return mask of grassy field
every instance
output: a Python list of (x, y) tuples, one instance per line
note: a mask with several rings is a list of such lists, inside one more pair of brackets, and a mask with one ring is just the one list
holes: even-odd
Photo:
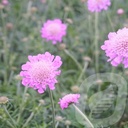
[[(61, 74), (57, 77), (58, 83), (55, 85), (56, 89), (52, 91), (53, 95), (55, 111), (55, 120), (56, 128), (89, 128), (82, 119), (80, 115), (76, 112), (72, 105), (66, 110), (61, 110), (61, 109), (58, 103), (60, 98), (69, 93), (80, 93), (82, 97), (78, 105), (83, 112), (91, 119), (89, 116), (102, 119), (110, 116), (114, 111), (115, 100), (112, 106), (103, 112), (97, 115), (91, 115), (92, 113), (89, 104), (93, 105), (97, 109), (97, 105), (102, 104), (104, 97), (104, 93), (100, 103), (99, 101), (101, 99), (97, 99), (92, 95), (96, 95), (99, 91), (103, 92), (109, 87), (111, 83), (104, 83), (99, 75), (97, 80), (88, 93), (82, 90), (83, 86), (87, 86), (87, 84), (83, 85), (83, 81), (90, 76), (97, 73), (112, 73), (112, 72), (121, 76), (128, 82), (128, 70), (121, 65), (114, 67), (108, 62), (104, 52), (101, 50), (101, 46), (107, 38), (109, 32), (113, 32), (128, 26), (128, 0), (111, 0), (111, 5), (108, 10), (97, 13), (91, 13), (87, 7), (87, 0), (38, 0), (9, 0), (9, 5), (4, 5), (0, 4), (0, 97), (5, 96), (9, 99), (6, 104), (0, 101), (0, 128), (52, 128), (52, 109), (49, 95), (47, 89), (44, 94), (39, 94), (35, 89), (24, 87), (21, 82), (21, 78), (19, 74), (21, 70), (21, 65), (28, 61), (28, 55), (32, 55), (43, 54), (47, 51), (54, 55), (59, 55), (62, 59)], [(43, 25), (48, 19), (52, 20), (57, 18), (61, 19), (67, 26), (67, 33), (62, 42), (54, 45), (51, 42), (41, 38), (41, 34), (40, 32)], [(123, 110), (123, 114), (114, 124), (106, 126), (112, 128), (128, 128), (128, 103), (126, 100), (125, 110)], [(120, 15), (116, 13), (119, 8), (124, 9), (124, 14)], [(95, 99), (100, 104), (95, 104)], [(96, 128), (102, 128), (102, 126), (96, 126)]]

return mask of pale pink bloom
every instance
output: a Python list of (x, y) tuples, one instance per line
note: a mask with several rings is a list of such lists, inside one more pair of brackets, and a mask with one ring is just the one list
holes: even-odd
[(66, 35), (66, 31), (67, 27), (65, 23), (64, 25), (60, 19), (55, 19), (53, 20), (49, 20), (45, 23), (44, 24), (41, 30), (41, 34), (42, 38), (44, 38), (48, 40), (48, 41), (51, 40), (53, 44), (56, 44), (57, 42), (61, 42), (64, 35), (65, 36)]
[(121, 8), (117, 10), (117, 14), (120, 15), (124, 14), (124, 10)]
[(88, 9), (89, 11), (94, 12), (101, 12), (103, 10), (107, 10), (110, 5), (111, 5), (111, 1), (109, 0), (89, 0), (87, 1)]
[(101, 46), (101, 49), (105, 51), (107, 57), (109, 57), (108, 61), (111, 61), (111, 63), (113, 66), (117, 66), (121, 63), (124, 64), (125, 69), (126, 68), (128, 68), (128, 28), (122, 28), (124, 29), (120, 29), (116, 32), (110, 32), (108, 35), (108, 40), (107, 40), (103, 43), (105, 44)]
[(68, 106), (72, 103), (78, 103), (78, 99), (80, 98), (80, 94), (68, 94), (61, 99), (60, 100), (58, 103), (59, 103), (61, 108), (63, 109), (68, 108)]
[(8, 0), (2, 0), (2, 4), (4, 5), (8, 5), (9, 4)]
[(23, 77), (22, 82), (23, 85), (26, 86), (30, 87), (34, 89), (37, 89), (39, 93), (43, 93), (46, 89), (47, 85), (51, 90), (54, 90), (55, 88), (55, 83), (57, 83), (56, 76), (60, 75), (61, 71), (57, 69), (62, 65), (62, 63), (61, 58), (58, 56), (54, 57), (56, 56), (50, 54), (49, 52), (45, 52), (45, 54), (39, 54), (35, 56), (28, 56), (28, 60), (30, 61), (25, 62), (27, 63), (22, 65), (22, 70), (24, 70), (20, 72), (20, 76), (22, 76)]
[(46, 3), (46, 0), (40, 0), (42, 4), (43, 3)]

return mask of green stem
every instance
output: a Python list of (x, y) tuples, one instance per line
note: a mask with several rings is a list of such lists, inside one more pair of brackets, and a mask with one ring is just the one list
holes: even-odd
[(27, 125), (33, 117), (34, 116), (34, 112), (32, 112), (29, 117), (24, 124), (22, 128), (26, 127)]
[(83, 113), (74, 103), (73, 105), (77, 112), (79, 112), (80, 115), (87, 121), (90, 126), (89, 128), (94, 128), (93, 124), (92, 124), (85, 114), (83, 114)]
[(109, 15), (107, 11), (105, 11), (109, 22), (113, 31), (115, 31), (113, 25), (113, 24)]
[(59, 122), (57, 122), (55, 128), (58, 128)]
[(99, 62), (98, 64), (99, 60), (99, 55), (98, 51), (99, 53), (98, 46), (99, 48), (98, 43), (98, 12), (96, 12), (95, 15), (95, 38), (94, 42), (95, 48), (95, 69), (97, 74), (99, 70)]
[(24, 92), (22, 99), (22, 102), (19, 109), (20, 109), (19, 112), (17, 120), (17, 125), (19, 123), (21, 116), (22, 113), (24, 109), (24, 103), (25, 95), (27, 91), (28, 87), (25, 87)]
[(85, 62), (84, 67), (78, 79), (78, 85), (81, 81), (83, 76), (86, 71), (88, 64), (88, 62)]
[(66, 128), (69, 128), (69, 125), (67, 125)]
[(71, 55), (68, 50), (65, 49), (64, 51), (75, 63), (78, 67), (81, 72), (82, 70), (82, 68), (78, 61), (74, 58), (75, 57)]
[(53, 121), (53, 128), (55, 128), (55, 113), (54, 104), (52, 92), (48, 86), (48, 90), (51, 102), (52, 108)]
[(6, 113), (13, 123), (14, 124), (14, 128), (16, 128), (16, 123), (9, 113), (5, 105), (3, 105), (3, 107)]

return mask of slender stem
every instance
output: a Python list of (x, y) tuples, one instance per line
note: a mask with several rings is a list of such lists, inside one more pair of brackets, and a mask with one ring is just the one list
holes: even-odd
[(49, 88), (48, 86), (48, 90), (51, 102), (52, 108), (53, 121), (53, 128), (55, 128), (55, 113), (54, 104), (52, 92)]
[(76, 112), (79, 112), (82, 117), (87, 121), (90, 126), (90, 128), (94, 128), (93, 124), (92, 124), (85, 114), (83, 114), (83, 112), (74, 104), (73, 103), (74, 108), (78, 111)]
[(16, 128), (16, 123), (9, 113), (5, 105), (3, 105), (3, 107), (6, 113), (13, 123), (14, 124), (14, 128)]
[(81, 72), (82, 70), (82, 68), (78, 61), (74, 58), (75, 57), (71, 55), (68, 50), (65, 49), (64, 52), (73, 60), (80, 70)]
[(109, 15), (107, 11), (105, 11), (109, 22), (113, 31), (114, 31), (114, 29), (113, 24)]
[(84, 65), (84, 67), (81, 73), (80, 74), (79, 78), (78, 79), (78, 85), (79, 83), (80, 82), (81, 82), (83, 76), (86, 71), (88, 64), (87, 60)]
[(59, 122), (58, 120), (55, 127), (56, 128), (58, 128)]
[(29, 122), (33, 117), (34, 116), (34, 112), (32, 112), (29, 117), (26, 121), (22, 127), (22, 128), (26, 127)]
[(69, 128), (69, 125), (67, 125), (66, 128)]
[(99, 53), (98, 46), (99, 48), (98, 43), (98, 12), (95, 12), (95, 38), (94, 42), (95, 48), (95, 69), (97, 74), (99, 70), (99, 62), (98, 64), (99, 60), (99, 55), (98, 51)]
[(24, 104), (25, 100), (23, 99), (25, 99), (25, 95), (27, 91), (28, 87), (25, 87), (24, 92), (22, 99), (22, 102), (19, 109), (20, 109), (19, 112), (17, 120), (17, 125), (19, 123), (21, 116), (22, 113), (24, 109)]

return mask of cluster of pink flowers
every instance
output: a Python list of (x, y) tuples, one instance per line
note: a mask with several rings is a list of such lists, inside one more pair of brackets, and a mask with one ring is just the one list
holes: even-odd
[(7, 0), (2, 0), (2, 4), (4, 5), (8, 5), (9, 3), (9, 1)]
[(47, 41), (51, 40), (53, 44), (56, 44), (57, 42), (61, 42), (64, 35), (65, 36), (66, 35), (66, 31), (67, 27), (65, 23), (64, 25), (60, 19), (55, 19), (53, 20), (49, 20), (45, 23), (44, 24), (41, 30), (41, 34), (42, 38), (48, 39), (47, 40)]
[(51, 90), (55, 89), (55, 83), (57, 83), (56, 76), (60, 75), (61, 71), (57, 69), (62, 65), (62, 63), (61, 58), (58, 56), (54, 57), (56, 56), (50, 54), (49, 52), (45, 52), (45, 54), (39, 54), (35, 56), (28, 56), (29, 61), (22, 65), (22, 70), (24, 70), (20, 72), (20, 75), (24, 78), (22, 79), (22, 83), (24, 86), (28, 86), (34, 89), (37, 89), (39, 93), (42, 93), (46, 90), (47, 84), (48, 86)]
[(92, 12), (101, 12), (103, 10), (107, 10), (108, 8), (111, 4), (110, 0), (88, 0), (87, 4), (88, 6), (88, 10)]
[(128, 68), (128, 28), (125, 28), (121, 29), (116, 32), (110, 32), (108, 35), (108, 40), (107, 40), (103, 43), (105, 44), (101, 46), (102, 50), (104, 50), (106, 54), (107, 57), (109, 57), (108, 61), (111, 61), (111, 63), (113, 66), (117, 66), (121, 63), (124, 64), (125, 69), (126, 68)]
[(78, 99), (80, 98), (80, 94), (69, 94), (65, 96), (61, 99), (60, 99), (59, 103), (61, 108), (63, 109), (68, 108), (69, 105), (73, 103), (78, 103)]

